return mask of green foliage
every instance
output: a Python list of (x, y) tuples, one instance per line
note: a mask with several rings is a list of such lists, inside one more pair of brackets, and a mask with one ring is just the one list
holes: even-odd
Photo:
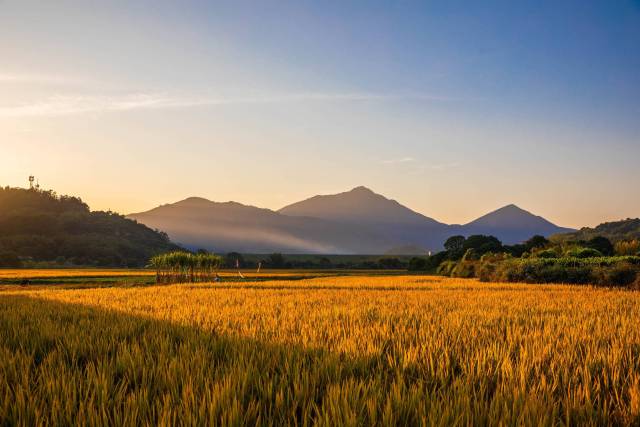
[(609, 268), (601, 268), (596, 272), (598, 282), (602, 284), (606, 284), (614, 286), (628, 287), (633, 284), (640, 275), (640, 270), (638, 267), (626, 262), (622, 262)]
[(426, 271), (427, 269), (427, 259), (424, 257), (414, 257), (409, 260), (408, 270), (411, 271)]
[(553, 249), (546, 249), (535, 253), (535, 257), (540, 258), (547, 258), (545, 259), (553, 258), (557, 258), (558, 256), (557, 251)]
[(143, 225), (112, 212), (90, 212), (88, 206), (78, 198), (58, 195), (50, 191), (29, 190), (5, 187), (0, 189), (0, 252), (12, 253), (25, 260), (56, 262), (63, 258), (67, 264), (122, 267), (122, 266), (135, 267), (144, 266), (148, 259), (155, 254), (179, 248), (170, 242), (166, 234), (151, 229)]
[(437, 270), (437, 274), (439, 274), (445, 276), (450, 276), (457, 265), (457, 262), (452, 260), (448, 260), (443, 262), (438, 266)]
[(607, 286), (629, 286), (634, 283), (640, 270), (640, 257), (601, 257), (597, 258), (550, 258), (508, 259), (503, 261), (491, 263), (491, 266), (482, 266), (479, 270), (481, 274), (477, 275), (482, 281), (493, 282), (559, 283), (578, 284), (589, 284)]
[(460, 260), (462, 261), (456, 263), (456, 264), (451, 271), (449, 275), (452, 277), (461, 278), (471, 278), (476, 277), (476, 267), (477, 263), (472, 261), (464, 260)]
[(577, 247), (569, 250), (564, 253), (565, 257), (574, 258), (594, 258), (603, 256), (604, 255), (597, 250), (592, 248), (583, 248)]
[(283, 268), (286, 266), (286, 262), (284, 256), (280, 253), (272, 253), (274, 254), (270, 254), (267, 260), (267, 265), (271, 268)]
[(449, 253), (449, 257), (452, 259), (458, 259), (464, 252), (463, 248), (466, 240), (464, 236), (460, 235), (456, 235), (449, 238), (445, 241), (444, 246), (445, 250)]
[(150, 261), (150, 266), (156, 270), (156, 283), (163, 283), (207, 282), (215, 279), (215, 275), (218, 269), (222, 265), (223, 259), (220, 257), (212, 254), (204, 253), (193, 254), (188, 252), (180, 251), (175, 251), (169, 253), (153, 256)]
[(534, 249), (537, 249), (544, 248), (549, 245), (550, 241), (543, 236), (539, 235), (536, 235), (531, 238), (524, 243), (525, 250), (530, 251)]
[(597, 236), (586, 242), (585, 247), (593, 249), (606, 256), (610, 256), (614, 254), (614, 247), (612, 243), (606, 238), (601, 236)]
[(240, 268), (245, 268), (246, 265), (244, 257), (242, 254), (235, 252), (229, 252), (224, 257), (224, 267), (229, 269)]
[(402, 262), (397, 258), (391, 257), (384, 257), (386, 258), (381, 258), (378, 262), (378, 263), (382, 269), (402, 269), (404, 266)]
[(477, 235), (473, 235), (466, 238), (463, 236), (452, 236), (444, 243), (446, 258), (450, 260), (459, 260), (466, 256), (472, 256), (479, 257), (486, 253), (495, 252), (501, 252), (505, 250), (501, 242), (493, 236)]
[(502, 252), (503, 248), (502, 244), (497, 238), (493, 236), (477, 235), (472, 235), (467, 238), (463, 246), (465, 252), (470, 249), (473, 249), (478, 256), (481, 256), (487, 253), (494, 252), (492, 253)]
[(604, 237), (613, 242), (634, 240), (635, 239), (640, 239), (640, 219), (636, 218), (613, 222), (603, 223), (594, 228), (584, 228), (576, 232), (556, 235), (551, 238), (556, 242), (581, 241), (587, 241), (599, 236)]

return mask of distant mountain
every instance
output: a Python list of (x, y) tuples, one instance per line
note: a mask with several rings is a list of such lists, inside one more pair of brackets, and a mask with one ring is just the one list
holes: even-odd
[(27, 258), (36, 261), (54, 261), (61, 264), (71, 264), (120, 267), (124, 266), (135, 267), (145, 266), (152, 254), (178, 249), (178, 246), (170, 242), (166, 234), (161, 233), (111, 212), (90, 211), (87, 205), (78, 198), (66, 196), (58, 196), (50, 191), (30, 190), (18, 188), (0, 187), (0, 266), (18, 265)]
[[(431, 249), (440, 248), (448, 236), (449, 232), (449, 226), (414, 211), (402, 205), (396, 201), (375, 193), (368, 188), (360, 186), (355, 188), (350, 191), (332, 195), (319, 195), (282, 208), (278, 212), (289, 216), (312, 217), (354, 225), (362, 225), (384, 237), (396, 247), (410, 246)], [(390, 247), (381, 249), (391, 250)]]
[(203, 248), (219, 252), (237, 251), (247, 253), (267, 253), (274, 252), (297, 253), (351, 254), (364, 254), (373, 253), (380, 248), (388, 248), (392, 246), (392, 242), (364, 226), (343, 223), (316, 218), (287, 216), (267, 209), (263, 209), (234, 202), (219, 203), (200, 198), (192, 197), (173, 204), (164, 205), (146, 212), (128, 215), (128, 217), (153, 227), (166, 231), (172, 239), (192, 249)]
[(369, 224), (414, 224), (424, 226), (441, 226), (445, 225), (435, 220), (418, 213), (402, 205), (396, 201), (375, 193), (366, 187), (361, 186), (355, 188), (350, 191), (332, 195), (318, 195), (287, 206), (279, 210), (279, 213), (291, 216), (305, 216), (350, 223), (355, 222)]
[(512, 244), (519, 243), (528, 239), (534, 235), (550, 236), (554, 234), (574, 231), (572, 229), (560, 227), (539, 216), (535, 215), (512, 204), (511, 204), (483, 216), (463, 226), (459, 226), (460, 234), (467, 236), (475, 234), (493, 235), (497, 237), (505, 244)]
[(350, 254), (420, 254), (441, 249), (444, 241), (452, 235), (491, 234), (509, 244), (523, 241), (536, 234), (548, 235), (567, 230), (511, 205), (494, 212), (466, 225), (447, 225), (412, 210), (365, 187), (357, 187), (350, 191), (332, 195), (320, 195), (285, 207), (276, 212), (233, 202), (219, 203), (196, 197), (128, 216), (151, 227), (166, 231), (173, 240), (191, 249), (204, 248), (218, 252), (268, 253), (273, 252), (299, 253)]
[(552, 236), (553, 239), (559, 241), (586, 241), (598, 236), (605, 237), (614, 242), (628, 240), (640, 239), (640, 219), (628, 219), (619, 221), (603, 223), (594, 228), (590, 228), (586, 227), (573, 232)]

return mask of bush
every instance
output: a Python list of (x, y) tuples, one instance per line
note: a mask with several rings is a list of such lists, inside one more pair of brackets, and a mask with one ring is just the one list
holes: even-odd
[(486, 262), (482, 262), (476, 270), (476, 275), (478, 279), (482, 282), (488, 282), (495, 281), (496, 273), (498, 267), (498, 263)]
[(602, 268), (601, 266), (598, 276), (598, 283), (596, 284), (607, 286), (613, 286), (628, 287), (635, 283), (638, 276), (637, 268), (632, 265), (624, 262), (623, 264), (617, 265), (610, 268)]
[(483, 281), (541, 283), (591, 284), (605, 286), (621, 286), (632, 287), (637, 285), (640, 280), (640, 257), (602, 257), (600, 258), (553, 258), (507, 259), (503, 261), (483, 262), (476, 270), (477, 277)]
[(548, 259), (552, 258), (556, 258), (559, 256), (558, 255), (555, 250), (551, 249), (546, 249), (535, 254), (535, 257), (540, 258)]
[(584, 248), (579, 247), (568, 250), (565, 254), (565, 257), (582, 258), (593, 258), (602, 257), (602, 253), (595, 249), (591, 248)]
[(452, 271), (454, 270), (457, 265), (457, 262), (449, 260), (443, 262), (438, 266), (437, 270), (437, 274), (445, 276), (451, 276)]
[(618, 255), (640, 255), (640, 240), (632, 240), (630, 241), (620, 241), (615, 244), (615, 253)]
[(430, 256), (426, 259), (426, 266), (425, 270), (428, 271), (436, 271), (442, 262), (446, 260), (448, 255), (447, 251), (442, 251), (440, 252)]
[(378, 260), (378, 264), (379, 268), (384, 269), (402, 269), (404, 266), (402, 262), (397, 258), (380, 258), (382, 259)]
[(409, 260), (408, 270), (411, 271), (426, 271), (427, 269), (427, 259), (420, 257), (414, 257)]
[(607, 238), (600, 236), (596, 236), (585, 243), (588, 248), (594, 249), (600, 253), (609, 256), (613, 255), (615, 251), (612, 243)]
[(476, 277), (476, 263), (469, 261), (459, 261), (456, 265), (452, 270), (450, 274), (451, 277), (464, 278), (472, 278)]

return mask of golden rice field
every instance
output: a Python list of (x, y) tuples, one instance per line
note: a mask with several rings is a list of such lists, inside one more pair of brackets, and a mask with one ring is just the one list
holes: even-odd
[(475, 281), (424, 276), (351, 276), (285, 280), (253, 281), (161, 286), (117, 287), (83, 289), (10, 288), (0, 293), (0, 424), (107, 425), (488, 425), (640, 425), (640, 292), (566, 286), (507, 284), (482, 284)]
[(0, 279), (8, 279), (27, 278), (31, 279), (57, 277), (57, 278), (74, 277), (99, 277), (142, 276), (153, 276), (154, 272), (147, 270), (102, 269), (0, 269)]

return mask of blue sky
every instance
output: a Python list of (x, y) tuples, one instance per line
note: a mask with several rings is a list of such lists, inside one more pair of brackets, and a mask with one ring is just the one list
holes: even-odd
[(443, 222), (464, 222), (511, 202), (566, 226), (580, 226), (640, 215), (640, 201), (636, 189), (640, 174), (640, 1), (438, 2), (135, 2), (60, 2), (0, 1), (0, 185), (24, 185), (26, 176), (35, 173), (46, 187), (81, 196), (94, 208), (133, 212), (194, 195), (222, 201), (230, 199), (275, 209), (312, 194), (338, 192), (363, 184)]

